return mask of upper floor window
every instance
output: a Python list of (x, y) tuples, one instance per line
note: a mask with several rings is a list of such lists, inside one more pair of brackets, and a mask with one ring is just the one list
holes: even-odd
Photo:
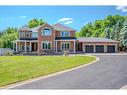
[(25, 37), (25, 32), (21, 31), (20, 30), (20, 35), (21, 39), (23, 37)]
[(30, 32), (28, 30), (26, 33), (26, 37), (30, 37)]
[(32, 37), (38, 37), (38, 32), (32, 32)]
[(42, 31), (42, 35), (46, 36), (50, 36), (51, 34), (51, 30), (49, 29), (43, 29)]
[(70, 36), (70, 32), (69, 32), (63, 31), (65, 32), (61, 32), (61, 36), (64, 37), (69, 37)]

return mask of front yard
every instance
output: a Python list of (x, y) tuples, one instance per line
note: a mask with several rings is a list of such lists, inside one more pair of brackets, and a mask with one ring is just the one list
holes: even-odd
[(86, 64), (90, 62), (95, 60), (97, 58), (93, 56), (3, 56), (1, 57), (0, 58), (0, 86), (4, 86), (8, 84), (14, 83), (20, 81), (32, 78), (39, 76), (42, 76), (56, 72), (67, 69), (81, 65)]

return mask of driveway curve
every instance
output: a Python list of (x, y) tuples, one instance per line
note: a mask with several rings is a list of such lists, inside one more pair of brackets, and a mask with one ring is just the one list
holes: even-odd
[(95, 55), (100, 58), (100, 61), (97, 62), (93, 64), (89, 65), (85, 67), (74, 70), (64, 73), (54, 76), (48, 78), (42, 79), (32, 82), (18, 86), (16, 86), (10, 89), (119, 89), (123, 86), (127, 84), (127, 55)]

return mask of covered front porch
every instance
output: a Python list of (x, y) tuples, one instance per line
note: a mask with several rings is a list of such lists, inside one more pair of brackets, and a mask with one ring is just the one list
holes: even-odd
[(13, 51), (17, 53), (23, 52), (26, 53), (30, 52), (33, 53), (38, 53), (38, 42), (34, 40), (15, 40), (17, 41), (13, 41)]
[(66, 50), (67, 50), (71, 53), (76, 53), (76, 40), (55, 40), (55, 52), (62, 52)]

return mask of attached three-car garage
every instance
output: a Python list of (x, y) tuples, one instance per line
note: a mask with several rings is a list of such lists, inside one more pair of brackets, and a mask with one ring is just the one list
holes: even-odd
[(85, 52), (88, 53), (93, 53), (94, 51), (94, 46), (92, 45), (85, 45)]
[(81, 43), (82, 41), (82, 46), (83, 50), (82, 48), (83, 52), (88, 53), (113, 53), (117, 52), (118, 48), (118, 41), (110, 40), (112, 39), (102, 38), (80, 38), (77, 40)]
[(107, 45), (107, 53), (115, 53), (115, 45)]

